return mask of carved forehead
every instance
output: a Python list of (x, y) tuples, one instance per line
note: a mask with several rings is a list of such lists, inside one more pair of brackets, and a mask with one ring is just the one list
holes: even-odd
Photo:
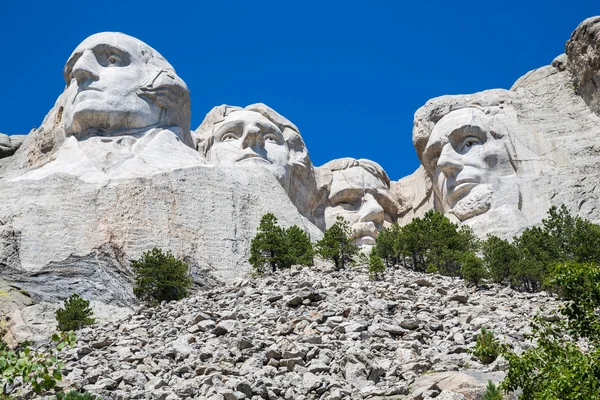
[(215, 126), (215, 132), (226, 126), (237, 123), (243, 124), (250, 123), (255, 123), (261, 126), (266, 127), (270, 129), (280, 131), (277, 125), (261, 114), (257, 112), (253, 111), (244, 110), (234, 111), (228, 114), (223, 120), (218, 122)]
[(350, 188), (363, 189), (390, 189), (383, 181), (359, 166), (341, 170), (333, 171), (332, 175), (333, 177), (330, 192), (330, 197), (333, 197), (336, 193)]
[(115, 48), (121, 52), (128, 54), (131, 59), (144, 63), (151, 63), (159, 69), (169, 69), (173, 70), (173, 67), (154, 49), (140, 40), (125, 34), (117, 32), (102, 32), (90, 36), (78, 45), (69, 58), (64, 68), (65, 81), (67, 80), (68, 74), (79, 57), (84, 51), (89, 50), (93, 51), (104, 48)]
[(476, 108), (466, 108), (454, 111), (446, 115), (438, 121), (434, 127), (425, 149), (425, 152), (430, 152), (433, 146), (441, 151), (441, 147), (446, 143), (451, 142), (455, 135), (462, 129), (466, 128), (479, 130), (488, 133), (490, 117), (486, 115), (483, 111)]

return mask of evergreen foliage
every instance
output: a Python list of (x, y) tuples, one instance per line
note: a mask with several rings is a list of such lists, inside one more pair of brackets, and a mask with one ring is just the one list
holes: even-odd
[(522, 390), (521, 400), (555, 400), (600, 399), (600, 314), (600, 265), (570, 261), (559, 264), (551, 271), (550, 286), (556, 289), (566, 302), (559, 310), (559, 315), (563, 318), (556, 322), (550, 322), (539, 316), (535, 317), (532, 324), (532, 335), (535, 346), (518, 355), (506, 347), (501, 350), (509, 365), (507, 375), (501, 385), (506, 391)]
[(513, 288), (532, 292), (541, 290), (550, 271), (555, 264), (567, 261), (600, 263), (600, 225), (594, 224), (580, 217), (571, 215), (563, 204), (560, 208), (551, 207), (541, 225), (526, 229), (521, 235), (514, 238), (512, 243), (491, 235), (481, 246), (484, 264), (494, 282), (510, 284)]
[(85, 392), (82, 393), (75, 390), (72, 390), (66, 393), (64, 392), (60, 392), (56, 393), (56, 400), (95, 400), (100, 398), (96, 396), (89, 393)]
[(391, 225), (390, 227), (382, 229), (378, 234), (376, 240), (376, 246), (373, 248), (381, 259), (385, 261), (386, 267), (391, 268), (400, 262), (399, 258), (400, 234), (402, 229), (397, 222)]
[(488, 380), (487, 390), (484, 394), (483, 400), (503, 400), (503, 397), (500, 391), (494, 383), (490, 380)]
[(295, 264), (309, 266), (313, 265), (314, 250), (307, 233), (296, 225), (292, 226), (286, 230), (279, 226), (276, 216), (271, 213), (267, 213), (261, 219), (260, 225), (257, 229), (257, 233), (251, 242), (249, 263), (251, 264), (256, 275), (263, 275), (269, 267), (273, 273), (280, 269), (288, 268)]
[(372, 249), (369, 255), (369, 267), (368, 269), (370, 278), (374, 280), (378, 280), (382, 277), (384, 270), (385, 272), (386, 267), (381, 257), (380, 257), (375, 249)]
[(512, 282), (513, 276), (516, 269), (516, 264), (519, 258), (516, 246), (507, 240), (492, 235), (486, 240), (482, 242), (481, 249), (484, 268), (488, 271), (492, 282), (500, 284), (508, 282)]
[(347, 221), (343, 217), (338, 216), (335, 223), (325, 231), (323, 239), (317, 242), (315, 246), (317, 254), (325, 260), (333, 261), (337, 270), (341, 269), (353, 261), (355, 256), (359, 253), (359, 248), (355, 245), (351, 239), (351, 229)]
[(480, 281), (488, 277), (488, 273), (483, 264), (483, 262), (475, 253), (471, 252), (467, 252), (462, 255), (461, 262), (461, 274), (464, 280), (476, 286), (479, 286)]
[(465, 253), (477, 251), (479, 243), (471, 229), (465, 226), (460, 228), (441, 213), (429, 211), (421, 218), (415, 218), (408, 224), (402, 227), (397, 224), (393, 224), (380, 232), (377, 238), (376, 250), (379, 256), (384, 259), (388, 268), (396, 264), (400, 264), (407, 268), (422, 272), (437, 272), (450, 276), (461, 276), (461, 261)]
[(189, 267), (184, 261), (173, 256), (171, 252), (163, 253), (164, 252), (156, 247), (143, 253), (139, 260), (132, 260), (131, 264), (134, 274), (134, 287), (133, 291), (135, 296), (142, 301), (151, 305), (156, 305), (163, 301), (181, 300), (187, 296), (193, 282), (190, 276)]
[(292, 264), (297, 264), (307, 266), (314, 266), (314, 252), (312, 244), (307, 233), (296, 225), (294, 225), (285, 230), (288, 251), (291, 259)]
[(90, 302), (82, 298), (76, 293), (70, 296), (64, 303), (64, 308), (59, 308), (55, 314), (58, 324), (58, 328), (61, 332), (74, 331), (87, 326), (95, 324), (95, 320), (93, 317), (93, 312), (89, 306)]
[(479, 359), (482, 364), (486, 365), (491, 363), (496, 360), (500, 353), (500, 345), (498, 341), (494, 336), (493, 332), (488, 330), (484, 327), (482, 327), (477, 339), (476, 344), (474, 348), (471, 352), (471, 354)]
[(261, 219), (259, 227), (257, 229), (257, 233), (251, 242), (250, 255), (249, 262), (252, 266), (255, 273), (259, 275), (265, 273), (268, 266), (274, 273), (278, 269), (287, 268), (292, 265), (287, 246), (285, 231), (278, 224), (277, 218), (271, 213), (267, 213)]

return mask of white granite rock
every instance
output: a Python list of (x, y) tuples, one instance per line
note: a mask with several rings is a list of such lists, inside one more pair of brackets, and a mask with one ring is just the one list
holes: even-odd
[(314, 169), (307, 149), (297, 127), (291, 122), (266, 105), (259, 103), (243, 108), (225, 105), (214, 107), (206, 116), (199, 128), (194, 132), (199, 152), (205, 156), (209, 164), (221, 166), (229, 166), (241, 169), (262, 168), (267, 170), (277, 178), (294, 204), (302, 214), (311, 220), (315, 219), (314, 213), (316, 197), (316, 185)]
[[(596, 64), (600, 57), (600, 47), (587, 42), (598, 32), (599, 18), (591, 18), (580, 25), (567, 45), (567, 57), (557, 57), (552, 64), (526, 74), (515, 83), (510, 91), (495, 89), (469, 95), (445, 96), (433, 99), (415, 113), (413, 140), (415, 148), (433, 186), (433, 200), (428, 207), (445, 213), (454, 221), (468, 224), (480, 236), (491, 234), (510, 237), (529, 227), (540, 223), (551, 206), (565, 204), (573, 213), (600, 223), (599, 185), (600, 181), (600, 152), (597, 148), (597, 139), (600, 132), (600, 115), (595, 107), (597, 91), (584, 91), (574, 89), (592, 81), (600, 69)], [(408, 199), (415, 190), (404, 187), (399, 192)], [(415, 197), (426, 204), (428, 200), (426, 193)], [(416, 186), (427, 187), (428, 179), (422, 179)]]
[(363, 159), (344, 158), (331, 161), (316, 169), (320, 200), (319, 201), (320, 207), (316, 213), (321, 217), (318, 223), (322, 228), (327, 229), (335, 223), (337, 216), (345, 217), (353, 231), (352, 238), (361, 249), (366, 252), (374, 245), (377, 234), (382, 228), (396, 221), (401, 206), (392, 194), (390, 187), (390, 179), (380, 165), (370, 160)]

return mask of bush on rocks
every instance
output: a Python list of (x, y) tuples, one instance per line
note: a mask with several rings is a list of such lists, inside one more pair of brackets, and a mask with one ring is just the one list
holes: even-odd
[(475, 348), (472, 350), (472, 354), (476, 357), (485, 365), (489, 364), (496, 360), (500, 353), (500, 345), (498, 341), (494, 336), (493, 332), (488, 330), (483, 326), (479, 335), (478, 336)]
[(39, 395), (54, 389), (58, 381), (62, 380), (62, 371), (65, 364), (55, 356), (67, 345), (72, 347), (76, 341), (76, 335), (72, 332), (66, 333), (54, 334), (52, 339), (55, 344), (55, 348), (51, 348), (46, 352), (36, 351), (27, 346), (23, 346), (15, 350), (5, 349), (0, 351), (0, 382), (4, 383), (3, 394), (9, 396), (16, 398), (22, 398), (18, 393), (19, 387), (26, 388), (31, 387), (35, 393)]
[(503, 348), (502, 353), (509, 363), (507, 375), (501, 386), (508, 391), (522, 390), (521, 400), (552, 399), (571, 400), (580, 399), (600, 399), (600, 317), (598, 313), (600, 306), (600, 267), (596, 264), (568, 262), (558, 265), (551, 273), (550, 285), (558, 290), (559, 295), (566, 301), (560, 308), (558, 321), (545, 319), (540, 316), (534, 317), (532, 324), (534, 346), (518, 354), (507, 347)]
[(371, 250), (369, 257), (369, 277), (374, 280), (379, 280), (386, 268), (384, 263), (380, 256), (379, 256), (375, 250)]
[(313, 248), (309, 238), (305, 231), (295, 225), (286, 230), (278, 225), (278, 221), (274, 214), (268, 213), (261, 218), (259, 227), (257, 229), (257, 233), (251, 242), (249, 263), (252, 264), (254, 275), (263, 275), (268, 267), (273, 272), (290, 267), (295, 264), (309, 266), (313, 265)]
[(490, 380), (489, 379), (485, 394), (484, 395), (483, 400), (503, 400), (503, 397), (500, 391), (494, 383)]
[(156, 305), (163, 301), (180, 300), (187, 296), (193, 281), (189, 274), (189, 267), (184, 261), (173, 256), (171, 252), (164, 253), (157, 247), (143, 253), (140, 259), (131, 261), (131, 266), (134, 273), (134, 286), (133, 291), (135, 296), (142, 301), (151, 305)]
[(86, 392), (81, 393), (74, 390), (72, 390), (66, 393), (64, 392), (58, 392), (56, 395), (56, 400), (96, 400), (100, 398), (98, 397)]
[(331, 227), (326, 230), (322, 239), (316, 243), (316, 252), (322, 259), (333, 261), (335, 266), (336, 270), (343, 269), (345, 266), (354, 261), (355, 256), (359, 253), (359, 249), (351, 239), (351, 229), (347, 221), (343, 217), (338, 216), (335, 223)]
[(93, 312), (89, 306), (90, 302), (82, 298), (76, 293), (70, 296), (64, 303), (64, 308), (59, 308), (56, 312), (56, 319), (58, 323), (58, 328), (61, 332), (74, 331), (86, 326), (93, 325), (96, 319), (92, 318)]

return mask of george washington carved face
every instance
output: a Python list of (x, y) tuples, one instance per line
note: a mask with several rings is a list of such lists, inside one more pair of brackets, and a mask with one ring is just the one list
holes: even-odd
[(153, 127), (178, 126), (183, 129), (185, 137), (183, 141), (191, 145), (191, 137), (189, 133), (189, 93), (186, 86), (176, 74), (168, 62), (153, 49), (137, 39), (121, 33), (104, 32), (90, 36), (77, 47), (65, 65), (64, 76), (67, 84), (63, 120), (64, 127), (67, 134), (81, 134), (107, 136), (138, 129)]

